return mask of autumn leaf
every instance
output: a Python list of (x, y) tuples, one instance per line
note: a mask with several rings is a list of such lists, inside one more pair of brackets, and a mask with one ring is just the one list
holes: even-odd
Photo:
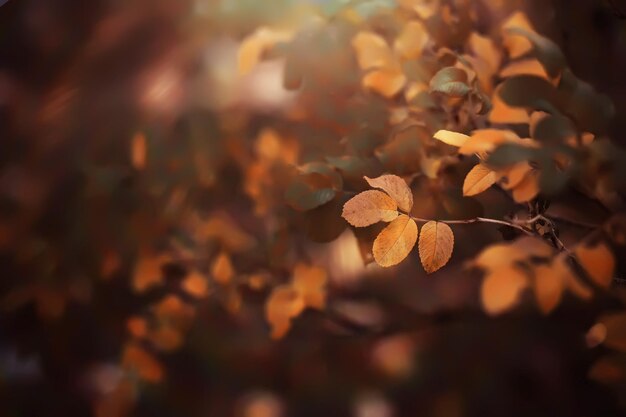
[(278, 339), (284, 336), (288, 331), (291, 325), (291, 320), (296, 317), (304, 310), (305, 306), (304, 300), (296, 289), (289, 285), (283, 285), (275, 288), (268, 299), (265, 306), (265, 317), (271, 327), (271, 338)]
[(429, 33), (421, 22), (413, 19), (405, 24), (399, 36), (395, 39), (394, 48), (395, 53), (408, 60), (420, 58), (423, 50), (429, 39)]
[(375, 261), (381, 266), (388, 267), (395, 265), (399, 263), (406, 258), (416, 243), (418, 234), (418, 227), (414, 220), (406, 215), (401, 214), (384, 229), (380, 233), (375, 240), (373, 246), (373, 253)]
[(481, 193), (493, 185), (497, 179), (497, 173), (481, 164), (478, 164), (466, 175), (463, 186), (463, 196), (473, 196)]
[(403, 179), (395, 175), (385, 175), (375, 178), (364, 177), (365, 179), (371, 187), (380, 189), (385, 192), (396, 202), (398, 207), (403, 211), (409, 213), (413, 206), (413, 195), (411, 190)]
[(355, 50), (359, 65), (362, 70), (366, 70), (374, 68), (386, 68), (394, 65), (395, 60), (387, 41), (382, 37), (375, 33), (367, 31), (360, 31), (352, 40), (352, 45)]
[(142, 293), (154, 286), (161, 284), (163, 279), (162, 272), (163, 265), (169, 261), (170, 257), (164, 254), (154, 254), (146, 252), (140, 255), (134, 266), (132, 282), (135, 291)]
[(306, 308), (310, 307), (318, 309), (324, 309), (326, 302), (326, 292), (325, 288), (327, 281), (327, 272), (322, 268), (299, 263), (294, 269), (293, 282), (292, 281), (293, 288), (297, 290), (302, 298)]
[(203, 274), (198, 271), (194, 270), (187, 275), (181, 284), (181, 288), (187, 293), (192, 296), (196, 298), (201, 298), (205, 297), (208, 293), (208, 283), (206, 278)]
[(420, 234), (419, 243), (419, 253), (422, 264), (427, 273), (433, 273), (445, 265), (449, 260), (452, 254), (454, 245), (454, 235), (451, 229), (447, 224), (440, 222), (430, 221), (423, 226)]
[(229, 284), (235, 274), (233, 266), (229, 256), (226, 252), (220, 252), (213, 262), (211, 269), (211, 274), (214, 280), (218, 283), (224, 285)]
[(131, 343), (126, 346), (122, 355), (122, 366), (128, 370), (136, 373), (142, 380), (153, 383), (159, 382), (163, 377), (164, 372), (161, 365), (154, 356), (146, 351), (138, 345)]
[(470, 137), (467, 135), (451, 131), (445, 130), (440, 130), (435, 133), (433, 137), (438, 140), (452, 146), (461, 147)]
[(578, 261), (596, 284), (604, 288), (608, 288), (612, 281), (615, 268), (615, 259), (612, 252), (604, 242), (592, 247), (580, 245), (575, 248), (574, 252)]
[(556, 268), (551, 265), (538, 265), (533, 269), (534, 277), (534, 290), (538, 305), (541, 311), (545, 314), (549, 314), (560, 302), (566, 284), (564, 275)]
[(521, 293), (528, 285), (528, 278), (522, 271), (512, 266), (506, 266), (489, 273), (483, 281), (481, 289), (481, 300), (485, 311), (491, 315), (498, 315), (514, 307), (517, 303)]
[(518, 203), (524, 203), (529, 201), (535, 198), (539, 194), (539, 190), (538, 175), (537, 171), (530, 171), (519, 184), (514, 187), (512, 191), (513, 199)]
[(403, 72), (399, 69), (395, 68), (382, 68), (384, 69), (379, 69), (368, 72), (363, 78), (363, 86), (364, 88), (375, 92), (387, 98), (391, 98), (398, 94), (405, 84), (407, 79)]
[(386, 194), (380, 191), (374, 190), (368, 190), (357, 195), (344, 204), (342, 217), (352, 225), (356, 227), (365, 227), (381, 221), (389, 222), (395, 219), (398, 215), (396, 202)]

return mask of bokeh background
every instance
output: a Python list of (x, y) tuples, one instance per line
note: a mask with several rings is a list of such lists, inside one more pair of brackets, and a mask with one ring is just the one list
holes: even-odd
[[(128, 283), (137, 242), (158, 242), (159, 233), (169, 228), (170, 192), (194, 176), (196, 185), (187, 190), (197, 210), (226, 212), (252, 235), (273, 219), (255, 217), (253, 204), (245, 193), (241, 167), (251, 163), (246, 153), (264, 125), (284, 126), (281, 116), (294, 96), (282, 88), (280, 70), (270, 62), (245, 78), (237, 76), (236, 57), (241, 39), (263, 25), (306, 25), (312, 8), (330, 14), (347, 4), (339, 0), (298, 1), (294, 0), (9, 0), (0, 6), (0, 297), (4, 300), (0, 318), (0, 416), (125, 416), (115, 407), (98, 406), (101, 397), (112, 392), (121, 372), (117, 364), (128, 333), (128, 318), (142, 314), (169, 290), (137, 294)], [(463, 271), (461, 259), (501, 236), (490, 226), (460, 226), (458, 234), (460, 257), (435, 280), (425, 276), (414, 258), (390, 276), (375, 272), (365, 280), (361, 266), (354, 267), (354, 244), (346, 234), (330, 244), (306, 244), (306, 255), (325, 265), (334, 276), (337, 318), (307, 310), (284, 340), (270, 341), (262, 307), (266, 292), (243, 291), (244, 314), (233, 314), (226, 303), (198, 302), (182, 348), (158, 358), (167, 373), (156, 383), (141, 384), (128, 416), (243, 416), (247, 417), (312, 416), (400, 417), (407, 416), (623, 416), (626, 391), (608, 387), (588, 377), (592, 362), (606, 353), (602, 348), (590, 350), (585, 336), (599, 310), (611, 302), (601, 298), (586, 304), (570, 300), (547, 318), (531, 310), (489, 319), (477, 305), (479, 277)], [(618, 143), (626, 146), (626, 19), (626, 2), (593, 0), (496, 0), (504, 12), (524, 10), (538, 30), (555, 41), (563, 50), (574, 73), (611, 98), (617, 110), (608, 134)], [(139, 130), (160, 145), (157, 163), (141, 176), (128, 170), (129, 144)], [(290, 126), (312, 159), (334, 149), (317, 144), (318, 135), (342, 135), (314, 124)], [(102, 277), (101, 261), (112, 249), (120, 253), (112, 273)], [(174, 266), (167, 271), (168, 283), (180, 279), (181, 271)], [(311, 57), (322, 68), (333, 62)], [(44, 292), (49, 279), (56, 292)], [(197, 168), (191, 175), (185, 168), (190, 164)], [(279, 234), (272, 248), (281, 247)], [(32, 293), (15, 293), (24, 286)]]

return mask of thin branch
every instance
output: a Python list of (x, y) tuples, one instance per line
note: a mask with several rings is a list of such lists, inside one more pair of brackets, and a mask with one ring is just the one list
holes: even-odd
[(520, 225), (507, 221), (488, 218), (478, 217), (470, 219), (462, 220), (434, 220), (424, 219), (416, 217), (411, 216), (412, 219), (419, 222), (428, 222), (432, 221), (449, 224), (466, 224), (485, 223), (496, 224), (513, 228), (518, 230), (530, 236), (534, 236), (534, 233), (530, 230)]

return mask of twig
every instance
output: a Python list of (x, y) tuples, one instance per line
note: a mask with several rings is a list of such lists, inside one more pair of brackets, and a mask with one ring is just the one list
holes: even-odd
[(486, 223), (502, 225), (516, 229), (530, 236), (534, 236), (534, 233), (530, 230), (524, 227), (514, 223), (502, 220), (493, 219), (489, 218), (478, 217), (470, 219), (462, 220), (434, 220), (424, 219), (416, 217), (411, 216), (412, 219), (419, 222), (428, 222), (432, 221), (449, 224), (465, 224)]

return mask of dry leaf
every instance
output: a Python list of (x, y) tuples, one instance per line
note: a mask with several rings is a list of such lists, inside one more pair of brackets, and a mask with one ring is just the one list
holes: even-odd
[(389, 267), (397, 264), (407, 257), (417, 241), (418, 231), (418, 227), (414, 220), (407, 216), (402, 214), (381, 231), (375, 240), (373, 246), (373, 253), (375, 260), (380, 266)]
[(461, 147), (469, 138), (467, 135), (451, 131), (445, 130), (440, 130), (434, 134), (434, 138), (449, 145), (457, 147)]
[(463, 186), (463, 196), (473, 196), (481, 193), (493, 185), (497, 179), (497, 173), (481, 164), (478, 164), (466, 175)]
[(427, 273), (433, 273), (445, 265), (449, 260), (452, 254), (454, 246), (454, 235), (451, 228), (447, 224), (440, 222), (430, 221), (423, 226), (419, 238), (419, 252), (421, 261), (424, 268)]
[(609, 287), (613, 278), (615, 267), (615, 260), (612, 252), (605, 243), (601, 243), (593, 247), (589, 247), (581, 245), (575, 248), (574, 252), (578, 261), (588, 274), (593, 281), (599, 286), (605, 288)]
[(380, 189), (388, 194), (396, 202), (398, 207), (403, 211), (409, 213), (413, 206), (413, 195), (411, 190), (406, 183), (401, 177), (394, 175), (384, 175), (373, 179), (366, 176), (365, 179), (371, 187)]
[(519, 299), (521, 293), (528, 285), (528, 279), (524, 273), (515, 267), (507, 266), (498, 269), (488, 274), (482, 283), (481, 292), (481, 298), (484, 309), (489, 315), (496, 315), (504, 312), (510, 309), (516, 305)]
[(357, 195), (344, 204), (342, 217), (352, 225), (356, 227), (365, 227), (381, 221), (389, 222), (395, 219), (398, 215), (396, 202), (386, 194), (380, 191), (374, 190), (368, 190)]

